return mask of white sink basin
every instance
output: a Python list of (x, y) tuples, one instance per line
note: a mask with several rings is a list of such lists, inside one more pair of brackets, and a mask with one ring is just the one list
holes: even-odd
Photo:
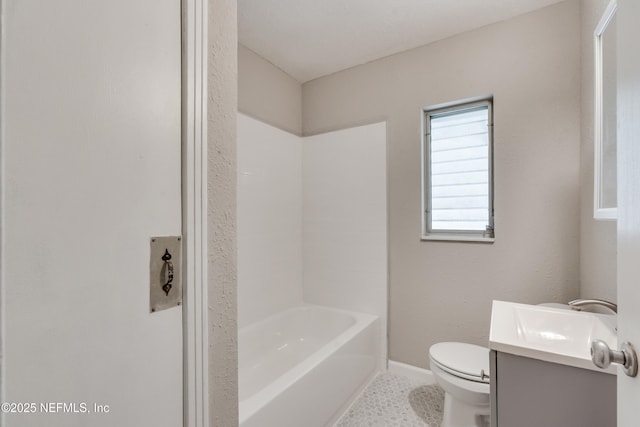
[(615, 328), (615, 315), (590, 313), (539, 306), (497, 301), (493, 301), (489, 347), (495, 350), (526, 357), (587, 369), (615, 374), (617, 369), (612, 366), (605, 370), (599, 369), (592, 363), (590, 353), (590, 344), (592, 340), (599, 339), (603, 340), (612, 348), (617, 348), (617, 338)]

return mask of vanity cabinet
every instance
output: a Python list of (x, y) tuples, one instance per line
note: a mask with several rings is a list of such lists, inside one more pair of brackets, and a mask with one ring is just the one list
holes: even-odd
[(491, 427), (616, 427), (616, 378), (615, 374), (570, 366), (507, 353), (501, 351), (491, 350), (490, 354), (491, 372)]

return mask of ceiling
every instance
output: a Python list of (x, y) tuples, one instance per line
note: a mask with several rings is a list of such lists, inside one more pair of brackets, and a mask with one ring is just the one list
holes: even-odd
[(348, 68), (506, 19), (557, 3), (563, 0), (238, 0), (239, 42), (263, 57), (301, 82), (307, 81)]

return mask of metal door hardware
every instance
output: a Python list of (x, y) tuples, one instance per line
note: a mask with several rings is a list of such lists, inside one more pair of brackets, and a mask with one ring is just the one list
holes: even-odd
[(604, 369), (611, 365), (612, 363), (622, 365), (624, 373), (631, 377), (636, 377), (638, 370), (638, 364), (636, 352), (630, 342), (624, 342), (621, 346), (621, 350), (619, 351), (610, 349), (607, 343), (602, 340), (595, 340), (591, 342), (591, 357), (594, 364), (598, 367)]
[(174, 272), (173, 263), (170, 261), (172, 257), (167, 248), (165, 252), (161, 259), (164, 261), (163, 269), (164, 273), (163, 275), (165, 279), (165, 284), (161, 287), (168, 297), (170, 291), (172, 287), (172, 283), (174, 278)]
[(152, 237), (150, 244), (150, 312), (156, 312), (181, 305), (182, 299), (181, 272), (181, 258), (182, 240), (180, 236), (167, 236), (165, 237)]

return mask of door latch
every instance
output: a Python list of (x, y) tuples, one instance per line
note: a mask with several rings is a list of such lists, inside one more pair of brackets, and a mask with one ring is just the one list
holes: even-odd
[(163, 269), (164, 273), (163, 275), (165, 278), (165, 284), (161, 287), (168, 297), (170, 291), (172, 287), (172, 283), (174, 278), (174, 271), (173, 264), (171, 261), (172, 257), (167, 248), (165, 252), (161, 259), (164, 261)]
[(181, 266), (182, 240), (180, 236), (167, 236), (163, 237), (152, 237), (150, 244), (150, 312), (156, 312), (180, 305), (182, 301)]

